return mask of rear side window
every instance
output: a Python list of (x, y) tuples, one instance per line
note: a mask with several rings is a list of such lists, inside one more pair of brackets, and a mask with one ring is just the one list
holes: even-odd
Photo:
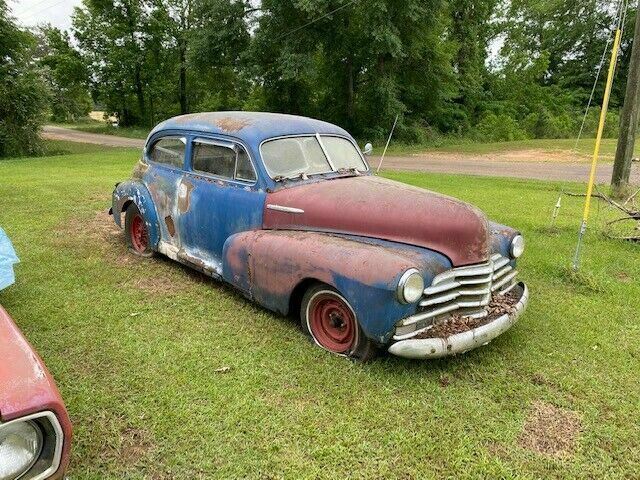
[(250, 182), (256, 182), (256, 175), (248, 155), (242, 147), (230, 144), (225, 145), (201, 141), (193, 142), (193, 151), (192, 168), (196, 171), (213, 175), (224, 178)]
[(153, 145), (150, 155), (151, 160), (154, 162), (179, 168), (183, 168), (185, 155), (186, 143), (186, 138), (168, 137), (160, 140)]

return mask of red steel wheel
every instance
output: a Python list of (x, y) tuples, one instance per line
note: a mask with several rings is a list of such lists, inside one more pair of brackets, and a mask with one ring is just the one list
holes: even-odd
[(310, 332), (319, 345), (332, 352), (342, 354), (349, 352), (357, 339), (357, 326), (354, 314), (351, 309), (341, 297), (330, 291), (320, 291), (312, 298), (308, 306), (308, 323)]
[(146, 251), (148, 247), (149, 242), (148, 237), (148, 232), (144, 220), (140, 214), (137, 214), (133, 217), (130, 234), (132, 247), (139, 253), (142, 253)]
[(301, 306), (301, 323), (304, 331), (309, 334), (317, 345), (333, 353), (347, 356), (364, 361), (372, 357), (376, 350), (374, 345), (364, 335), (358, 323), (355, 312), (346, 299), (332, 287), (321, 284), (317, 284), (305, 292)]
[(125, 229), (127, 237), (127, 242), (128, 246), (132, 252), (138, 255), (147, 257), (153, 254), (150, 243), (149, 231), (144, 218), (136, 205), (133, 203), (129, 205), (126, 211), (125, 224)]

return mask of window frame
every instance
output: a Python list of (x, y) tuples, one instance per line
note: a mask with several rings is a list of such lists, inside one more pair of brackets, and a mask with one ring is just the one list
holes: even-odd
[[(189, 172), (195, 175), (213, 178), (218, 180), (245, 186), (255, 186), (258, 182), (259, 178), (257, 169), (249, 151), (244, 145), (238, 142), (231, 140), (211, 138), (200, 136), (193, 136), (190, 141)], [(218, 175), (208, 172), (201, 171), (194, 168), (195, 149), (197, 144), (201, 144), (215, 146), (230, 149), (236, 151), (236, 157), (233, 176), (232, 178)], [(245, 152), (249, 161), (255, 177), (255, 180), (242, 179), (237, 177), (238, 161), (239, 152), (236, 150), (240, 148)]]
[(339, 172), (337, 171), (321, 139), (323, 137), (332, 137), (346, 140), (353, 145), (367, 168), (363, 173), (371, 171), (371, 167), (362, 153), (359, 146), (351, 138), (344, 135), (336, 134), (325, 134), (317, 132), (313, 133), (297, 134), (280, 136), (269, 138), (262, 141), (259, 146), (260, 159), (265, 170), (270, 179), (275, 180), (265, 162), (262, 149), (263, 145), (269, 142), (293, 138), (316, 138), (328, 162), (332, 169), (329, 171), (324, 173), (314, 174), (315, 175), (325, 175)]
[[(172, 134), (159, 137), (153, 141), (150, 147), (145, 149), (146, 151), (145, 157), (146, 157), (148, 163), (158, 166), (175, 170), (185, 171), (188, 154), (189, 140), (186, 135)], [(178, 140), (183, 142), (185, 148), (181, 166), (180, 167), (170, 164), (155, 161), (153, 158), (153, 152), (157, 144), (164, 140)]]

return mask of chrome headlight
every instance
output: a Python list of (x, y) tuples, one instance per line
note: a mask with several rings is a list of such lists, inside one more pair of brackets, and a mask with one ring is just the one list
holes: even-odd
[(400, 279), (397, 289), (397, 297), (400, 302), (404, 304), (416, 303), (422, 297), (424, 290), (424, 281), (421, 275), (417, 269), (410, 269), (405, 272)]
[(20, 421), (9, 423), (5, 425), (0, 425), (0, 480), (11, 480), (19, 478), (30, 470), (38, 459), (42, 450), (43, 444), (43, 437), (42, 432), (38, 426), (33, 421)]
[(518, 235), (513, 238), (511, 243), (510, 252), (511, 256), (516, 259), (520, 257), (524, 253), (525, 245), (525, 241), (523, 235)]
[(0, 480), (13, 480), (27, 478), (31, 480), (43, 480), (52, 476), (59, 468), (61, 464), (64, 439), (64, 434), (59, 421), (53, 412), (48, 411), (34, 414), (4, 423), (0, 423)]

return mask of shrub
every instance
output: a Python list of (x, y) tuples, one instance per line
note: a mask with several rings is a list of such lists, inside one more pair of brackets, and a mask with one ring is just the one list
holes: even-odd
[(515, 119), (506, 114), (495, 114), (491, 113), (484, 116), (476, 127), (477, 132), (484, 141), (510, 141), (527, 139), (527, 133), (520, 127)]

